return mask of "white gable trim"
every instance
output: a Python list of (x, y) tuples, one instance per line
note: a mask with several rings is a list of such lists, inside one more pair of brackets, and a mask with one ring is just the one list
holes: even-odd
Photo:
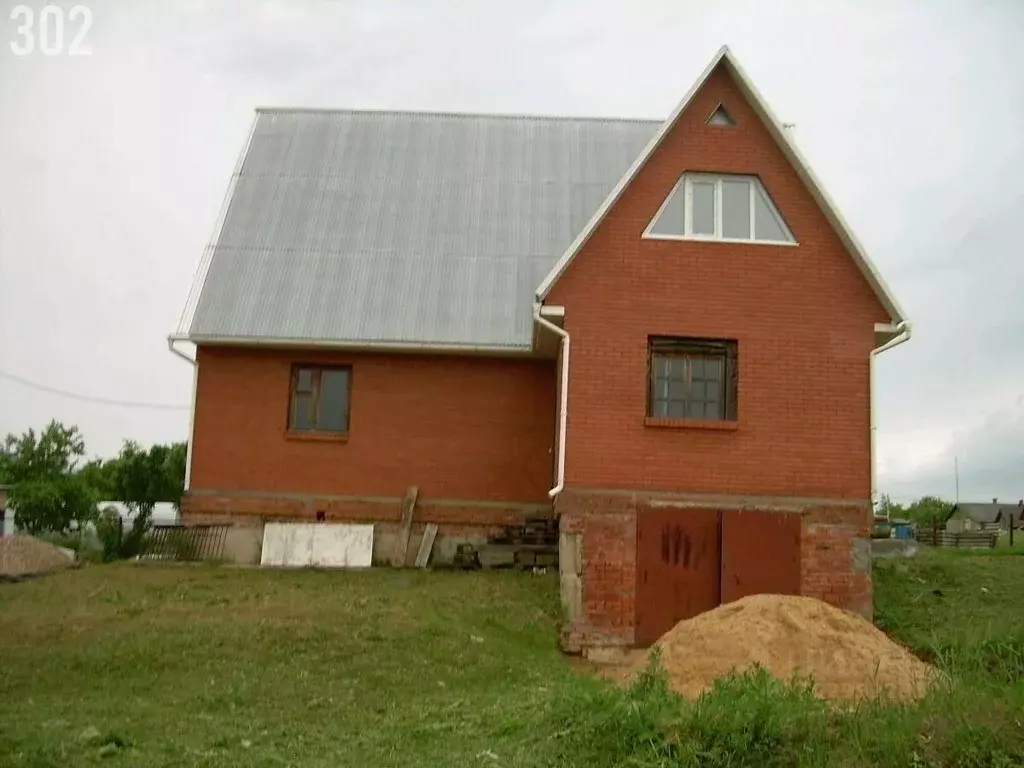
[(700, 76), (629, 169), (616, 185), (586, 226), (569, 247), (537, 289), (537, 300), (542, 302), (638, 173), (674, 126), (678, 119), (719, 63), (724, 63), (739, 87), (755, 110), (826, 216), (895, 325), (906, 321), (906, 317), (895, 298), (848, 225), (800, 152), (790, 140), (785, 130), (735, 59), (728, 46), (722, 46)]

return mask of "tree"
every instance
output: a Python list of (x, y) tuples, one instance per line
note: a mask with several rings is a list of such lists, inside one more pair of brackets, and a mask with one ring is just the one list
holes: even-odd
[(84, 441), (77, 427), (69, 427), (52, 420), (38, 435), (32, 428), (19, 437), (11, 434), (6, 437), (0, 457), (0, 480), (12, 486), (9, 496), (16, 526), (34, 534), (45, 531), (66, 532), (76, 523), (80, 525), (95, 516), (95, 500), (88, 484), (75, 474), (75, 469), (85, 450)]
[(97, 458), (87, 462), (78, 470), (77, 474), (93, 491), (96, 498), (100, 500), (113, 500), (115, 493), (112, 471), (114, 465), (112, 461), (106, 461)]
[(77, 427), (68, 428), (54, 420), (49, 423), (38, 436), (34, 429), (30, 429), (20, 437), (10, 434), (6, 437), (3, 450), (2, 475), (4, 483), (15, 484), (26, 481), (42, 480), (72, 474), (79, 460), (85, 453), (84, 441)]
[(877, 509), (876, 514), (880, 515), (884, 515), (889, 518), (905, 516), (905, 508), (900, 504), (891, 500), (891, 497), (887, 494), (882, 494), (877, 503)]
[(126, 532), (120, 516), (106, 509), (97, 522), (97, 529), (104, 548), (104, 559), (134, 556), (140, 552), (146, 535), (151, 526), (153, 508), (157, 502), (169, 502), (178, 507), (183, 496), (186, 443), (151, 446), (147, 451), (133, 441), (126, 441), (117, 457), (105, 463), (101, 469), (95, 470), (94, 475), (100, 480), (109, 482), (110, 497), (126, 504), (132, 520), (130, 529)]
[(183, 442), (170, 444), (165, 464), (165, 470), (168, 486), (168, 496), (167, 501), (173, 504), (176, 510), (180, 510), (181, 497), (183, 496), (187, 457), (187, 444)]
[(953, 507), (952, 503), (934, 496), (924, 496), (908, 506), (905, 513), (908, 518), (922, 526), (931, 526), (933, 521), (944, 522)]
[(34, 535), (44, 532), (66, 533), (74, 526), (80, 526), (95, 517), (95, 500), (88, 485), (75, 476), (67, 476), (52, 479), (22, 482), (12, 487), (9, 500), (14, 510), (14, 521), (18, 527)]

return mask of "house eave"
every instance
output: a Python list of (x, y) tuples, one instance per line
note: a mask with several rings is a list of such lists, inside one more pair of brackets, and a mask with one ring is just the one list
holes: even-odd
[(430, 354), (459, 354), (489, 356), (529, 357), (536, 355), (531, 347), (523, 345), (488, 345), (439, 342), (421, 342), (386, 340), (358, 340), (224, 336), (210, 336), (191, 334), (170, 337), (172, 341), (188, 341), (199, 347), (238, 347), (268, 349), (305, 349), (371, 352), (392, 352)]

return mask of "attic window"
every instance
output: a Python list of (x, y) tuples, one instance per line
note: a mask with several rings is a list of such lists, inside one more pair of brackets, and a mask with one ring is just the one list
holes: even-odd
[(708, 125), (727, 126), (735, 126), (737, 121), (730, 115), (721, 103), (708, 118), (706, 121)]
[(749, 176), (687, 173), (683, 175), (645, 232), (643, 237), (659, 239), (691, 239), (736, 242), (782, 243), (795, 244), (795, 240), (770, 197), (757, 177)]

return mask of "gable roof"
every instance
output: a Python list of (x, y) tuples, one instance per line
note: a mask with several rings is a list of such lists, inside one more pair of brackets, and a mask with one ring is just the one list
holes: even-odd
[(906, 317), (889, 289), (848, 225), (802, 155), (790, 139), (782, 126), (740, 66), (727, 46), (722, 46), (700, 76), (616, 185), (588, 223), (537, 288), (537, 300), (542, 302), (620, 197), (672, 129), (691, 101), (717, 67), (724, 66), (749, 102), (796, 171), (827, 218), (882, 305), (888, 313), (894, 326), (906, 322)]
[(565, 251), (658, 128), (658, 121), (357, 111), (260, 109), (229, 188), (222, 217), (199, 270), (177, 334), (197, 342), (251, 342), (528, 350), (532, 344), (532, 310), (536, 286)]
[(524, 351), (532, 348), (532, 305), (545, 297), (718, 65), (725, 66), (809, 189), (890, 317), (893, 326), (876, 326), (876, 337), (895, 338), (906, 324), (903, 312), (837, 209), (727, 47), (723, 46), (666, 121), (305, 109), (260, 109), (232, 179), (213, 238), (202, 259), (175, 336), (199, 343), (249, 343)]

